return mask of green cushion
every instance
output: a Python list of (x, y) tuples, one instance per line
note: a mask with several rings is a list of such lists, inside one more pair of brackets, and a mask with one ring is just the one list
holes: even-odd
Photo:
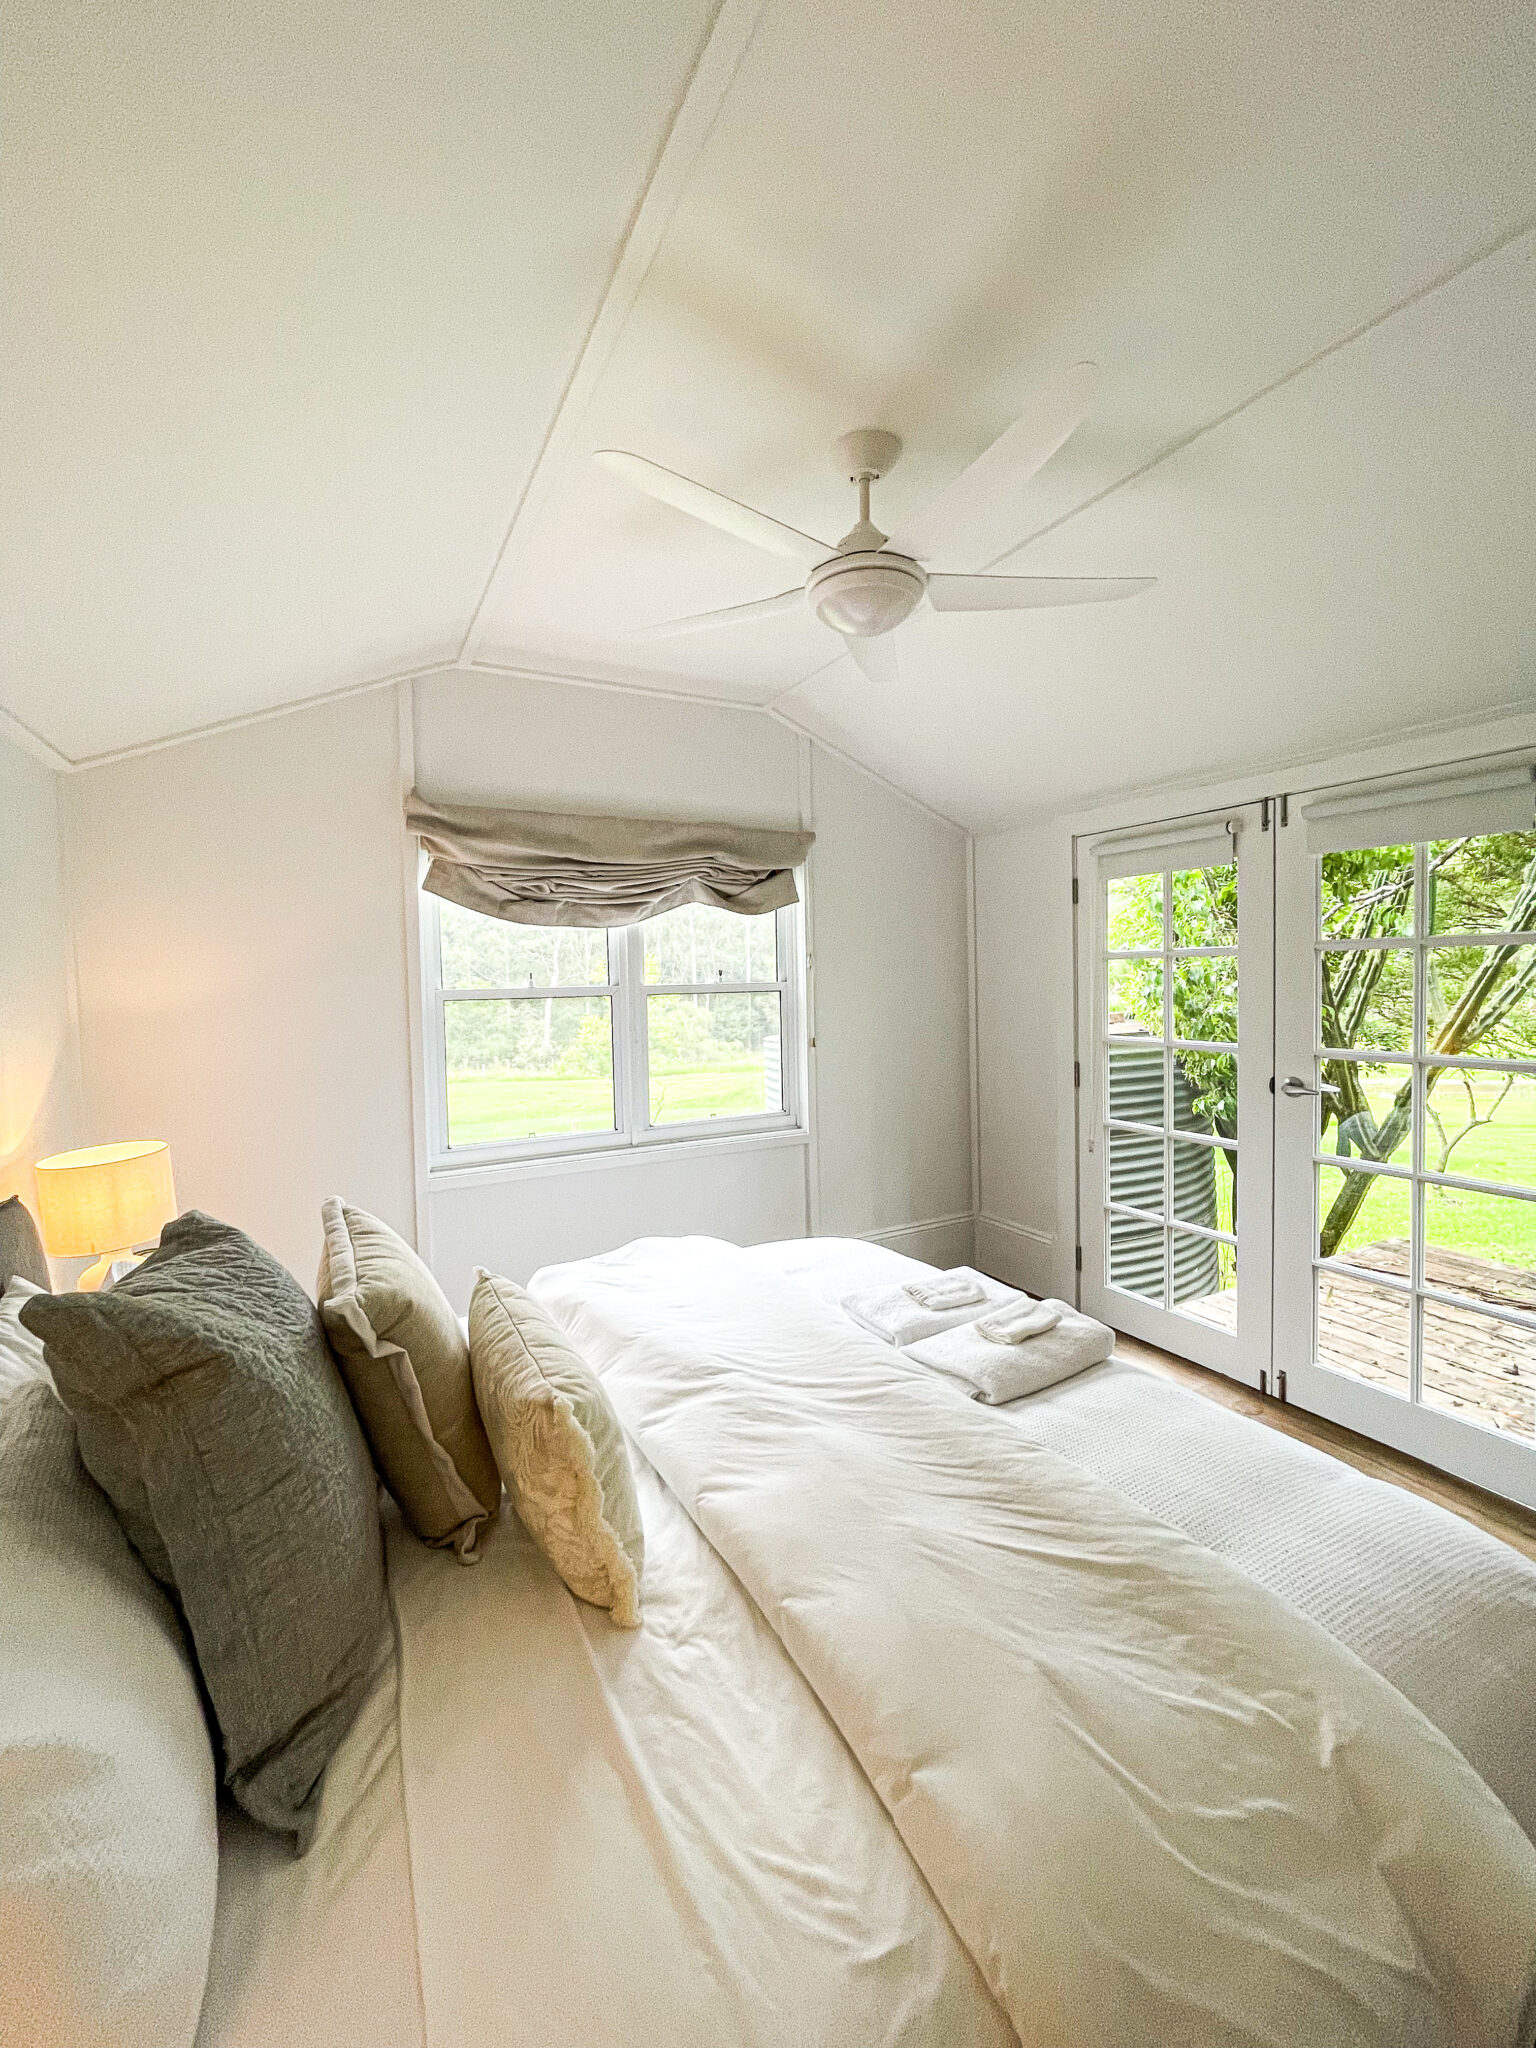
[(41, 1338), (61, 1396), (75, 1414), (82, 1456), (151, 1571), (178, 1593), (222, 1738), (225, 1783), (256, 1821), (308, 1844), (325, 1766), (359, 1706), (386, 1614), (376, 1487), (369, 1456), (313, 1305), (287, 1271), (239, 1230), (191, 1211), (164, 1228), (160, 1249), (107, 1293), (35, 1297), (23, 1305), (22, 1322)]

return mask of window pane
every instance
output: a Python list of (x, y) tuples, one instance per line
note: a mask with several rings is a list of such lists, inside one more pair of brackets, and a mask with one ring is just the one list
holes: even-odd
[(1112, 1129), (1110, 1133), (1109, 1199), (1160, 1216), (1163, 1212), (1163, 1141), (1160, 1137)]
[(1425, 1280), (1427, 1284), (1502, 1306), (1536, 1312), (1536, 1202), (1432, 1185), (1424, 1188)]
[(1232, 862), (1209, 868), (1176, 872), (1171, 876), (1173, 901), (1173, 939), (1176, 946), (1236, 946), (1238, 892), (1236, 863)]
[(646, 982), (653, 985), (725, 982), (771, 982), (777, 978), (776, 913), (747, 917), (713, 907), (687, 905), (646, 922), (643, 927)]
[(1235, 1045), (1237, 1038), (1238, 967), (1235, 958), (1198, 956), (1175, 959), (1173, 974), (1173, 1034), (1176, 1038), (1205, 1040)]
[(1320, 1166), (1316, 1169), (1318, 1185), (1319, 1251), (1322, 1257), (1341, 1257), (1355, 1264), (1405, 1277), (1409, 1277), (1412, 1183), (1405, 1179)]
[(1164, 1231), (1159, 1226), (1112, 1214), (1109, 1218), (1109, 1275), (1110, 1285), (1161, 1304), (1164, 1296)]
[(602, 930), (549, 927), (507, 923), (444, 901), (439, 903), (442, 986), (446, 988), (581, 986), (608, 982), (607, 932)]
[(1413, 898), (1413, 849), (1410, 845), (1323, 855), (1320, 864), (1320, 936), (1325, 939), (1407, 936), (1412, 930)]
[(1430, 948), (1426, 955), (1427, 1002), (1426, 1049), (1469, 1057), (1536, 1059), (1536, 945), (1519, 947)]
[(529, 1138), (614, 1129), (614, 1107), (610, 998), (598, 997), (447, 1002), (444, 1006), (449, 1146), (518, 1142)]
[(1182, 1311), (1230, 1332), (1237, 1329), (1237, 1253), (1232, 1245), (1188, 1237), (1176, 1231), (1172, 1234), (1175, 1303)]
[(1536, 928), (1536, 832), (1489, 835), (1432, 843), (1429, 849), (1429, 929), (1435, 933), (1480, 932)]
[(1324, 953), (1321, 957), (1321, 1011), (1318, 1042), (1321, 1047), (1409, 1052), (1413, 1049), (1413, 953), (1407, 949), (1369, 949), (1347, 953)]
[(1107, 886), (1107, 946), (1110, 951), (1161, 948), (1163, 943), (1163, 876), (1159, 873), (1111, 880)]
[(1173, 1216), (1179, 1221), (1228, 1232), (1234, 1231), (1234, 1204), (1236, 1149), (1174, 1142), (1173, 1151)]
[(1139, 1027), (1155, 1039), (1163, 1037), (1163, 970), (1161, 961), (1134, 961), (1116, 960), (1108, 964), (1108, 1028), (1111, 1033), (1123, 1032), (1129, 1027)]
[(715, 1118), (782, 1113), (784, 1106), (779, 995), (668, 995), (647, 997), (650, 1121), (654, 1125), (700, 1122)]
[(1320, 1092), (1318, 1112), (1320, 1127), (1319, 1151), (1338, 1156), (1409, 1166), (1412, 1155), (1412, 1070), (1406, 1065), (1339, 1061), (1317, 1063), (1318, 1079), (1341, 1091), (1335, 1096)]
[(1430, 1170), (1536, 1189), (1536, 1077), (1466, 1069), (1442, 1069), (1434, 1075), (1429, 1097), (1430, 1114), (1423, 1163)]
[(1237, 1056), (1235, 1052), (1182, 1052), (1174, 1058), (1174, 1120), (1177, 1128), (1233, 1136), (1237, 1127)]
[(1411, 1329), (1412, 1297), (1369, 1285), (1349, 1275), (1323, 1269), (1316, 1272), (1316, 1334), (1318, 1363), (1380, 1386), (1401, 1397), (1411, 1394)]
[(1422, 1306), (1423, 1328), (1421, 1385), (1424, 1404), (1458, 1414), (1461, 1420), (1507, 1432), (1531, 1442), (1536, 1436), (1536, 1333), (1471, 1311), (1426, 1301)]
[(1148, 1043), (1144, 1038), (1114, 1040), (1108, 1048), (1109, 1078), (1109, 1113), (1112, 1118), (1162, 1127), (1164, 1120), (1164, 1055), (1160, 1046)]

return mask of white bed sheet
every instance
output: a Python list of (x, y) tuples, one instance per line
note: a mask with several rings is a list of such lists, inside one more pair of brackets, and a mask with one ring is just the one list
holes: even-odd
[[(1239, 1415), (1124, 1359), (1100, 1367), (991, 1412), (1126, 1493), (1143, 1507), (1224, 1557), (1311, 1618), (1388, 1680), (1450, 1738), (1536, 1842), (1536, 1592), (1536, 1564), (1453, 1513)], [(747, 1257), (833, 1303), (856, 1289), (891, 1284), (935, 1270), (879, 1245), (829, 1237), (754, 1247)]]

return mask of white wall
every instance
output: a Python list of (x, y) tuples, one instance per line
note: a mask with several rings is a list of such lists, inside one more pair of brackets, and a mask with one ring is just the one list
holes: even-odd
[[(477, 1262), (521, 1278), (551, 1259), (583, 1256), (646, 1232), (708, 1231), (744, 1241), (802, 1233), (813, 1211), (823, 1232), (877, 1233), (946, 1260), (970, 1255), (964, 836), (762, 714), (552, 683), (460, 673), (420, 683), (402, 755), (394, 693), (378, 691), (70, 777), (64, 809), (77, 934), (87, 1109), (95, 1135), (161, 1135), (171, 1140), (181, 1198), (242, 1224), (308, 1281), (316, 1264), (319, 1199), (341, 1191), (423, 1241), (450, 1294), (462, 1302)], [(817, 958), (816, 1145), (723, 1146), (566, 1169), (457, 1171), (418, 1196), (407, 1003), (407, 897), (400, 789), (410, 769), (427, 797), (794, 825), (805, 811), (818, 832), (810, 879)]]
[(61, 861), (57, 775), (0, 736), (0, 1200), (17, 1194), (35, 1211), (34, 1161), (81, 1142), (79, 1063), (71, 1000), (69, 946)]

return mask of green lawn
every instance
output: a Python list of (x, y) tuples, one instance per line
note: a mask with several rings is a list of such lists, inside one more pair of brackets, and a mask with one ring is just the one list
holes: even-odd
[[(532, 1137), (604, 1131), (613, 1129), (613, 1091), (609, 1077), (519, 1076), (469, 1074), (448, 1076), (450, 1143), (454, 1146), (513, 1142)], [(677, 1123), (763, 1112), (763, 1067), (760, 1059), (740, 1063), (652, 1073), (652, 1122)]]

